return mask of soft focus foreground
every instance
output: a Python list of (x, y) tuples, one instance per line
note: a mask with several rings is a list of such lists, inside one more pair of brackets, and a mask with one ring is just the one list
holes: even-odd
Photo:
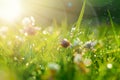
[(78, 33), (77, 27), (72, 26), (74, 27), (69, 28), (66, 22), (62, 23), (59, 27), (55, 22), (52, 26), (44, 28), (35, 26), (35, 21), (34, 17), (27, 17), (23, 19), (22, 24), (13, 26), (6, 26), (0, 27), (0, 76), (0, 80), (90, 80), (111, 80), (109, 79), (115, 80), (119, 80), (120, 78), (119, 73), (120, 75), (120, 71), (119, 66), (120, 66), (119, 45), (119, 40), (120, 36), (119, 28), (117, 27), (113, 29), (113, 28), (107, 25), (102, 25), (99, 27), (94, 27), (82, 25), (81, 26)]
[(119, 80), (120, 78), (120, 66), (120, 54), (119, 56), (120, 50), (120, 41), (119, 43), (120, 36), (119, 25), (115, 25), (112, 20), (112, 18), (109, 9), (107, 13), (110, 19), (109, 20), (109, 24), (103, 23), (99, 25), (101, 26), (93, 26), (82, 23), (83, 16), (85, 11), (85, 6), (86, 0), (84, 0), (84, 2), (77, 22), (71, 26), (68, 25), (66, 21), (64, 21), (60, 24), (58, 24), (54, 21), (51, 26), (47, 27), (48, 26), (39, 26), (39, 24), (36, 24), (37, 20), (38, 19), (35, 20), (33, 16), (27, 17), (24, 18), (21, 25), (19, 21), (18, 24), (7, 24), (6, 22), (6, 26), (1, 26), (0, 29), (0, 80)]

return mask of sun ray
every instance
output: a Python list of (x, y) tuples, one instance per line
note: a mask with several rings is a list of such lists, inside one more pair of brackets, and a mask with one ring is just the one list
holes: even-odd
[(21, 13), (20, 2), (19, 0), (0, 0), (0, 18), (7, 21), (14, 21), (20, 14)]

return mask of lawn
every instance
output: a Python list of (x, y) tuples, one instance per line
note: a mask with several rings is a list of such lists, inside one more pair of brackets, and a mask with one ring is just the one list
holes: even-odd
[(120, 44), (119, 39), (120, 41), (120, 36), (119, 25), (117, 25), (112, 21), (110, 13), (108, 9), (108, 15), (110, 19), (110, 24), (103, 23), (98, 26), (94, 25), (94, 26), (83, 24), (82, 21), (84, 13), (85, 7), (85, 3), (84, 1), (83, 6), (80, 15), (77, 22), (71, 26), (65, 21), (63, 21), (60, 25), (55, 22), (52, 23), (52, 26), (47, 27), (47, 26), (42, 27), (35, 23), (34, 17), (27, 17), (23, 19), (23, 23), (15, 25), (11, 25), (5, 26), (0, 27), (0, 80), (120, 80)]

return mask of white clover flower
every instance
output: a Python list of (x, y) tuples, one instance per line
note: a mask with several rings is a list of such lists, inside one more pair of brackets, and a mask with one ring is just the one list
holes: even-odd
[(111, 69), (112, 68), (112, 64), (110, 63), (108, 63), (107, 66), (108, 69)]
[(84, 46), (86, 48), (90, 49), (94, 47), (97, 43), (97, 41), (89, 41), (85, 43)]
[(73, 45), (74, 47), (77, 46), (81, 45), (82, 43), (79, 38), (78, 38), (74, 40)]
[(30, 27), (23, 27), (25, 28), (19, 31), (22, 33), (24, 33), (25, 36), (32, 35), (34, 35), (40, 30), (42, 29), (38, 27), (34, 27), (32, 26)]
[(29, 17), (25, 17), (22, 22), (23, 26), (28, 27), (36, 25), (35, 24), (35, 20), (33, 16)]
[(90, 58), (85, 58), (83, 62), (85, 65), (86, 66), (90, 66), (92, 62)]
[(59, 71), (60, 67), (58, 64), (54, 63), (49, 63), (48, 66), (49, 69), (52, 70)]
[(74, 55), (74, 63), (75, 63), (79, 64), (82, 60), (82, 55), (77, 53), (77, 54)]

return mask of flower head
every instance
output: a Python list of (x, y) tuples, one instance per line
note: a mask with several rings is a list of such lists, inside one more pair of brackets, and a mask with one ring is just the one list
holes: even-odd
[(33, 27), (28, 27), (24, 28), (24, 33), (27, 35), (35, 35), (36, 31), (37, 30)]
[(73, 45), (75, 47), (81, 45), (82, 43), (79, 38), (78, 38), (74, 40)]
[(80, 54), (76, 53), (74, 56), (74, 63), (79, 64), (81, 61), (82, 63), (82, 54)]
[(34, 26), (35, 24), (35, 20), (33, 16), (29, 17), (25, 17), (22, 22), (24, 24), (22, 25), (26, 27), (30, 26)]
[(61, 46), (65, 48), (66, 48), (71, 45), (70, 44), (70, 43), (67, 39), (63, 39), (61, 42)]
[(95, 41), (89, 41), (85, 43), (84, 46), (86, 48), (91, 49), (98, 43)]
[(92, 61), (90, 60), (92, 59), (86, 58), (85, 57), (84, 62), (85, 66), (90, 66)]
[(48, 66), (49, 69), (53, 71), (54, 70), (55, 71), (59, 71), (60, 67), (58, 64), (54, 63), (49, 63)]
[(35, 25), (35, 21), (34, 17), (30, 16), (32, 17), (25, 17), (23, 20), (23, 26), (24, 26), (23, 30), (20, 31), (23, 32), (26, 36), (29, 35), (35, 35), (37, 33), (35, 32), (41, 29), (38, 27), (33, 26)]

